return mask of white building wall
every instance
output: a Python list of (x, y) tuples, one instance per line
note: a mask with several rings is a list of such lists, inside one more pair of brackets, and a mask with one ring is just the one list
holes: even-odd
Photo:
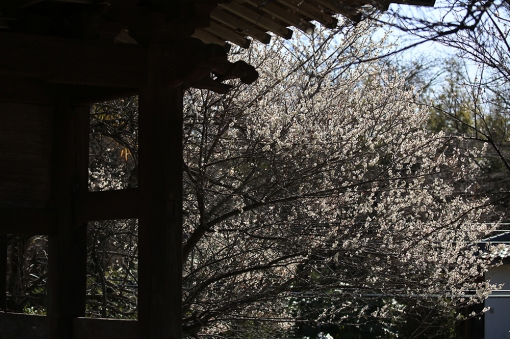
[[(485, 339), (493, 339), (510, 338), (510, 291), (494, 291), (485, 302), (485, 306), (491, 309), (485, 313)], [(500, 284), (506, 284), (501, 288), (504, 290), (510, 290), (510, 265), (502, 265), (502, 266), (491, 268), (485, 275), (486, 279), (490, 279), (491, 283)]]

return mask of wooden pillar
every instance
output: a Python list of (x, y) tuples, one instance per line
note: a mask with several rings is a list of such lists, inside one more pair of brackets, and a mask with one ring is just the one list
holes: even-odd
[(70, 95), (63, 90), (59, 95), (59, 102), (56, 106), (53, 119), (54, 123), (53, 170), (53, 192), (52, 196), (57, 210), (57, 234), (49, 236), (48, 297), (48, 339), (72, 339), (72, 317), (83, 317), (85, 313), (86, 275), (86, 223), (82, 222), (78, 223), (74, 220), (73, 203), (73, 197), (74, 193), (87, 190), (88, 182), (88, 150), (90, 106), (70, 106), (68, 99)]
[(0, 310), (6, 310), (6, 289), (7, 267), (7, 235), (3, 234), (0, 234)]
[(149, 48), (148, 66), (149, 72), (147, 85), (141, 88), (139, 94), (139, 181), (140, 198), (139, 223), (139, 273), (138, 315), (141, 339), (180, 339), (182, 335), (182, 294), (181, 290), (182, 274), (182, 140), (182, 89), (165, 87), (166, 80), (162, 71), (164, 60), (164, 45), (153, 44)]

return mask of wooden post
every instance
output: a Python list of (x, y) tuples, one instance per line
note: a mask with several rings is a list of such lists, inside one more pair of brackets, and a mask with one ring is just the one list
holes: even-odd
[(63, 90), (59, 96), (59, 102), (56, 107), (53, 119), (54, 123), (53, 172), (53, 198), (57, 212), (57, 221), (56, 234), (49, 236), (48, 297), (48, 339), (71, 339), (72, 333), (72, 317), (83, 317), (85, 313), (86, 275), (86, 223), (82, 222), (78, 223), (74, 220), (73, 201), (73, 193), (80, 191), (86, 191), (88, 183), (88, 150), (90, 106), (73, 107), (69, 103), (70, 94)]
[(7, 235), (3, 234), (0, 234), (0, 310), (6, 311), (6, 289), (7, 267)]
[(147, 85), (141, 88), (139, 94), (139, 176), (140, 203), (139, 216), (139, 273), (138, 315), (141, 339), (180, 339), (182, 335), (182, 294), (181, 290), (182, 274), (182, 136), (182, 89), (165, 86), (166, 80), (162, 71), (165, 60), (164, 55), (164, 45), (154, 44), (149, 47), (149, 55), (148, 59), (149, 73)]

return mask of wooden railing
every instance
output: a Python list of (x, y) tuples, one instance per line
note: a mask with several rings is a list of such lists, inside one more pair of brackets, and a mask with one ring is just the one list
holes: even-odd
[[(106, 319), (91, 318), (73, 318), (73, 339), (139, 339), (139, 331), (138, 322), (134, 320)], [(0, 339), (47, 339), (48, 320), (46, 316), (32, 315), (13, 313), (0, 313)]]

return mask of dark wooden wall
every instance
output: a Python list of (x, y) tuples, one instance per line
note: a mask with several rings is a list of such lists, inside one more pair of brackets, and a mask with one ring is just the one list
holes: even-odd
[(5, 205), (47, 208), (50, 200), (51, 190), (51, 170), (53, 107), (44, 105), (32, 105), (0, 102), (0, 207)]
[[(0, 53), (0, 259), (4, 263), (5, 234), (49, 235), (47, 317), (0, 313), (0, 339), (46, 338), (53, 339), (109, 338), (180, 339), (182, 335), (181, 277), (182, 273), (182, 79), (176, 76), (176, 70), (182, 70), (173, 64), (178, 61), (188, 66), (186, 58), (177, 57), (181, 51), (179, 46), (155, 43), (148, 46), (125, 46), (78, 42), (70, 40), (12, 34), (0, 34), (0, 45), (13, 47)], [(86, 267), (86, 222), (94, 220), (126, 219), (136, 217), (139, 221), (139, 309), (137, 322), (114, 320), (85, 319)], [(88, 150), (90, 103), (136, 93), (140, 94), (139, 133), (139, 188), (107, 192), (88, 192)], [(5, 286), (0, 285), (0, 307), (5, 307)], [(0, 264), (0, 279), (5, 280), (5, 265)], [(224, 54), (221, 65), (229, 66)]]
[[(157, 66), (164, 62), (162, 48), (151, 48), (151, 72), (147, 83), (140, 87), (140, 124), (139, 135), (140, 169), (139, 188), (118, 191), (88, 192), (88, 149), (90, 107), (75, 103), (80, 87), (68, 85), (49, 85), (53, 92), (49, 98), (50, 102), (25, 104), (14, 102), (0, 102), (0, 259), (0, 277), (4, 283), (0, 285), (0, 307), (5, 310), (5, 234), (49, 235), (47, 317), (0, 313), (0, 339), (45, 338), (54, 339), (109, 338), (126, 338), (177, 339), (181, 338), (181, 312), (182, 136), (182, 89), (166, 86)], [(93, 220), (139, 218), (139, 322), (85, 319), (86, 272), (86, 222)], [(101, 93), (100, 89), (86, 88), (85, 93)], [(36, 101), (36, 95), (29, 100)]]

